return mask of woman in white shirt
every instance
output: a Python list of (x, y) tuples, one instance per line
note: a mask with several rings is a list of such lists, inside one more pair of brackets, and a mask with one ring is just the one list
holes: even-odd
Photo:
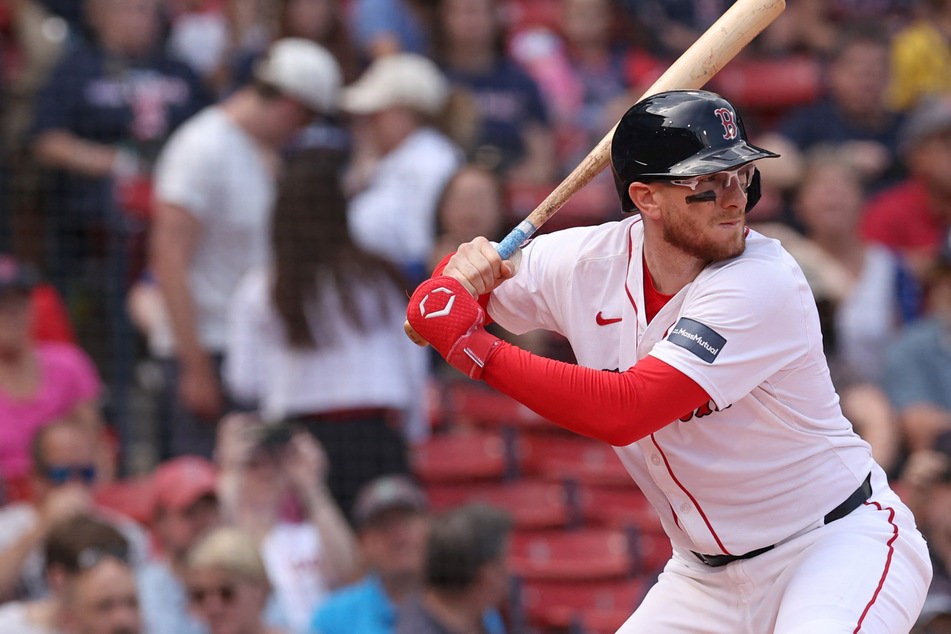
[(408, 472), (405, 442), (425, 436), (424, 402), (427, 355), (405, 337), (402, 327), (407, 299), (405, 286), (394, 266), (356, 246), (347, 230), (347, 204), (335, 167), (315, 152), (303, 152), (291, 159), (282, 176), (272, 222), (272, 263), (267, 269), (252, 271), (242, 283), (232, 303), (224, 379), (239, 401), (258, 407), (265, 422), (294, 419), (316, 435), (327, 452), (331, 466), (329, 486), (340, 507), (348, 514), (359, 486), (382, 473)]

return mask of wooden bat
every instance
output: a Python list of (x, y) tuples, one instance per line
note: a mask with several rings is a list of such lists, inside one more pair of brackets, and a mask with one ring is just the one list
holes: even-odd
[[(738, 0), (720, 18), (687, 49), (642, 96), (640, 100), (657, 93), (679, 89), (699, 89), (785, 10), (785, 0)], [(616, 124), (570, 174), (521, 222), (498, 245), (497, 250), (503, 259), (507, 259), (535, 233), (537, 229), (561, 208), (565, 202), (608, 165), (612, 139), (617, 126)], [(411, 339), (420, 346), (428, 345), (406, 321), (403, 328)]]

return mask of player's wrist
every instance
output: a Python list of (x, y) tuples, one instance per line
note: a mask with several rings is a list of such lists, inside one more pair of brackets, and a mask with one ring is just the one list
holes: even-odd
[(487, 332), (480, 324), (473, 329), (458, 341), (448, 353), (446, 359), (452, 366), (466, 374), (470, 378), (479, 380), (487, 363), (503, 343), (501, 339)]

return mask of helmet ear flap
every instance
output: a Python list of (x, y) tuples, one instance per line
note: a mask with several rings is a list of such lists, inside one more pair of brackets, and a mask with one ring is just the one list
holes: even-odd
[(749, 213), (760, 199), (762, 195), (761, 180), (760, 171), (754, 166), (754, 172), (747, 190), (747, 204), (745, 209), (745, 213)]
[(619, 199), (621, 203), (621, 208), (624, 213), (634, 213), (638, 212), (632, 201), (628, 192), (630, 183), (623, 180), (616, 171), (612, 170)]

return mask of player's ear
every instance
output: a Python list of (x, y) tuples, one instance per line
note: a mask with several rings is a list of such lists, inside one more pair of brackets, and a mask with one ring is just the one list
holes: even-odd
[(632, 182), (628, 188), (628, 193), (636, 209), (644, 216), (650, 218), (660, 218), (660, 206), (656, 196), (656, 190), (648, 184), (640, 182)]

